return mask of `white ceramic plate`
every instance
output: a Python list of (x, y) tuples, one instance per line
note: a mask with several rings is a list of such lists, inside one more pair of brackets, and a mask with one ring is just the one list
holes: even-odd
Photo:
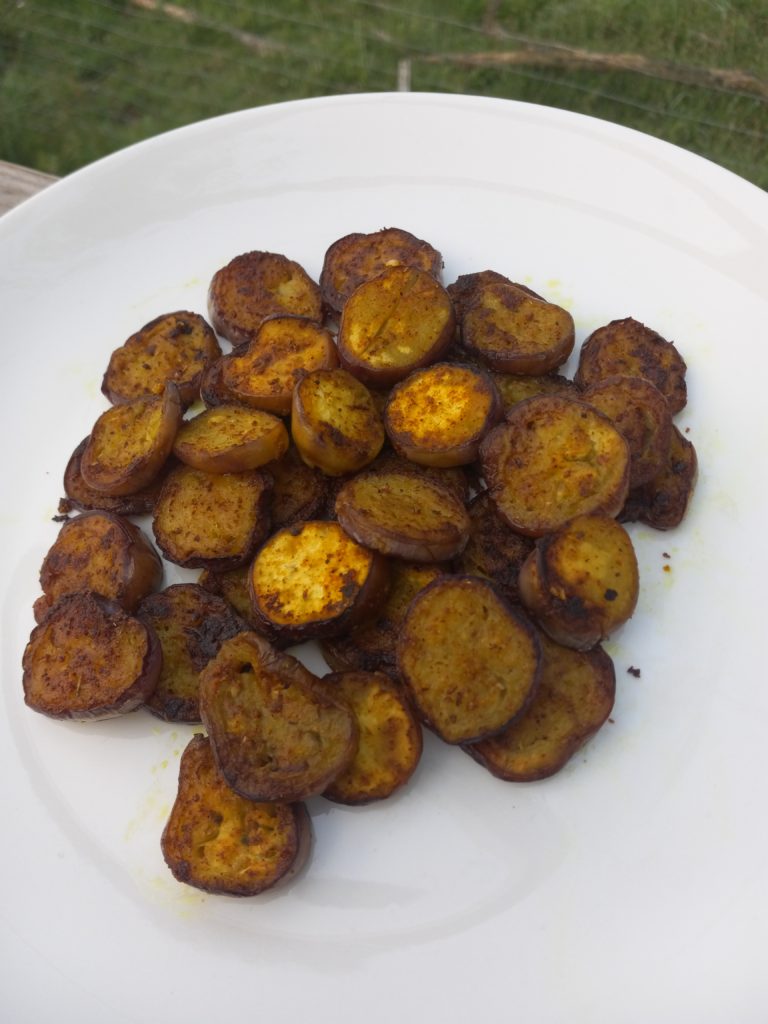
[[(768, 198), (758, 189), (704, 160), (640, 134), (570, 113), (510, 102), (434, 95), (379, 95), (308, 101), (259, 109), (202, 123), (123, 151), (66, 179), (0, 220), (3, 415), (2, 616), (3, 713), (0, 717), (0, 791), (2, 795), (0, 1015), (6, 1021), (190, 1024), (207, 1020), (465, 1021), (475, 1015), (537, 1022), (763, 1022), (768, 1008), (768, 832), (764, 783), (768, 709), (762, 641), (766, 610), (765, 454), (768, 443), (763, 357), (768, 310)], [(698, 449), (702, 469), (694, 504), (683, 527), (667, 535), (635, 528), (643, 593), (635, 619), (611, 642), (619, 686), (613, 721), (557, 778), (527, 786), (500, 783), (458, 750), (431, 741), (411, 787), (389, 803), (353, 810), (311, 801), (316, 841), (310, 868), (287, 891), (249, 901), (208, 897), (174, 882), (157, 845), (175, 788), (178, 758), (189, 734), (142, 713), (106, 723), (63, 724), (35, 715), (23, 706), (19, 662), (30, 629), (40, 561), (57, 533), (53, 522), (65, 460), (105, 406), (98, 387), (110, 350), (158, 313), (180, 307), (204, 311), (207, 282), (218, 267), (249, 248), (285, 252), (318, 276), (326, 247), (341, 234), (403, 225), (443, 251), (447, 283), (463, 272), (493, 267), (570, 307), (582, 337), (609, 319), (632, 315), (675, 341), (689, 363), (689, 407), (678, 420)]]

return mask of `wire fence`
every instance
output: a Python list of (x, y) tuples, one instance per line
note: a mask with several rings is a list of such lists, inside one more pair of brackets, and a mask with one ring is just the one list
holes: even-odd
[(376, 0), (286, 0), (277, 7), (235, 0), (0, 0), (0, 157), (56, 173), (64, 173), (124, 145), (177, 126), (237, 109), (309, 96), (398, 89), (502, 96), (583, 112), (640, 129), (707, 156), (766, 188), (768, 184), (768, 5), (747, 0), (689, 0), (688, 4), (599, 0), (455, 0), (413, 0), (408, 6)]

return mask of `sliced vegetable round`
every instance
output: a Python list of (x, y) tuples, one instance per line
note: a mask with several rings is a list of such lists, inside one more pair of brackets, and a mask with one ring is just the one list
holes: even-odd
[(161, 394), (167, 381), (177, 384), (182, 405), (189, 405), (197, 398), (202, 375), (205, 369), (222, 354), (215, 334), (210, 325), (198, 314), (187, 311), (177, 311), (161, 315), (145, 325), (112, 353), (102, 384), (102, 391), (114, 405), (142, 397)]
[(466, 350), (497, 371), (520, 374), (545, 374), (561, 366), (568, 358), (574, 346), (575, 335), (573, 318), (568, 311), (557, 305), (535, 297), (515, 285), (498, 283), (480, 286), (464, 312), (461, 324), (461, 341)]
[(512, 528), (523, 534), (536, 537), (550, 533), (579, 513), (601, 511), (614, 516), (620, 511), (628, 490), (630, 456), (627, 442), (608, 417), (583, 402), (552, 395), (530, 398), (509, 409), (506, 422), (495, 427), (481, 443), (481, 465), (489, 492), (499, 511)]
[(33, 630), (23, 656), (23, 686), (26, 705), (51, 718), (84, 720), (108, 718), (132, 711), (144, 703), (156, 688), (162, 661), (160, 645), (151, 627), (130, 615), (115, 603), (89, 591), (65, 595), (52, 608), (42, 623)]
[(341, 364), (358, 378), (375, 387), (386, 387), (404, 378), (413, 370), (436, 361), (454, 338), (455, 317), (451, 300), (444, 288), (428, 273), (411, 267), (395, 266), (359, 286), (344, 305), (338, 337), (338, 347)]
[(215, 762), (230, 787), (249, 800), (299, 801), (320, 793), (350, 764), (357, 746), (357, 724), (348, 704), (336, 698), (297, 659), (276, 650), (266, 641), (251, 631), (227, 640), (201, 673), (200, 687), (201, 715), (211, 741)]
[(558, 643), (579, 649), (587, 649), (606, 639), (633, 615), (640, 589), (637, 561), (631, 540), (625, 529), (613, 518), (602, 514), (578, 515), (553, 533), (541, 539), (522, 567), (519, 580), (520, 599), (543, 629)]
[(490, 376), (478, 368), (454, 363), (438, 363), (414, 372), (392, 389), (385, 410), (385, 427), (392, 444), (401, 455), (419, 464), (442, 467), (465, 465), (476, 461), (480, 441), (501, 416), (501, 401)]
[(469, 535), (469, 518), (463, 503), (452, 488), (423, 474), (395, 469), (363, 471), (343, 484), (336, 497), (335, 510), (339, 521), (346, 531), (361, 544), (391, 556), (419, 562), (440, 562), (455, 557), (463, 550)]
[(245, 347), (222, 358), (220, 365), (221, 391), (239, 403), (282, 415), (290, 414), (293, 389), (303, 373), (325, 368), (329, 369), (338, 365), (338, 357), (333, 337), (329, 331), (312, 320), (294, 316), (274, 316), (264, 321), (251, 342)]
[(235, 568), (246, 563), (269, 530), (269, 509), (271, 494), (271, 479), (261, 470), (233, 473), (208, 473), (182, 464), (168, 475), (154, 508), (153, 527), (157, 544), (169, 560), (188, 568), (209, 568), (220, 571)]
[(235, 345), (251, 342), (265, 319), (277, 315), (295, 315), (319, 322), (322, 318), (322, 301), (319, 287), (298, 263), (281, 254), (261, 251), (252, 251), (237, 256), (214, 274), (208, 291), (208, 308), (211, 321), (216, 331)]
[(343, 698), (354, 714), (358, 728), (358, 743), (354, 758), (323, 793), (326, 798), (342, 804), (359, 805), (387, 798), (406, 784), (417, 767), (422, 751), (421, 728), (402, 689), (384, 673), (352, 671), (328, 675), (322, 678), (332, 693)]
[(506, 727), (523, 711), (535, 694), (539, 675), (540, 647), (534, 628), (502, 598), (488, 581), (468, 576), (446, 576), (431, 584), (415, 597), (406, 616), (397, 645), (397, 660), (400, 676), (412, 696), (422, 720), (447, 743), (466, 743), (497, 733)]
[(182, 424), (174, 440), (173, 452), (180, 461), (194, 468), (211, 473), (227, 473), (256, 469), (283, 456), (289, 447), (289, 436), (283, 421), (270, 413), (237, 405), (222, 405), (208, 409)]
[(385, 432), (383, 423), (371, 393), (358, 379), (343, 369), (315, 370), (302, 377), (293, 392), (291, 426), (293, 440), (303, 459), (308, 465), (322, 469), (327, 475), (338, 476), (360, 470), (376, 457), (384, 444)]
[(417, 238), (409, 232), (399, 228), (386, 228), (369, 234), (353, 233), (340, 238), (329, 247), (325, 255), (320, 280), (323, 299), (330, 309), (337, 313), (342, 310), (346, 301), (361, 284), (377, 276), (387, 269), (397, 266), (409, 266), (418, 268), (439, 280), (442, 268), (442, 256), (427, 242)]
[(607, 377), (616, 375), (637, 376), (649, 379), (665, 397), (673, 415), (681, 410), (687, 403), (686, 363), (673, 343), (666, 340), (654, 330), (631, 317), (613, 321), (593, 332), (582, 345), (574, 378), (579, 387), (586, 388)]
[(216, 766), (208, 738), (198, 734), (190, 740), (181, 757), (177, 795), (161, 839), (162, 854), (177, 881), (211, 893), (243, 897), (257, 895), (295, 876), (305, 864), (311, 848), (312, 835), (309, 816), (304, 805), (253, 801), (239, 796), (223, 780)]
[(250, 573), (250, 586), (253, 611), (256, 619), (283, 639), (295, 641), (338, 634), (372, 615), (385, 595), (389, 584), (389, 565), (382, 556), (358, 543), (336, 522), (319, 520), (294, 524), (277, 531), (261, 547), (254, 558)]
[(51, 606), (68, 593), (91, 591), (117, 603), (131, 613), (141, 600), (161, 585), (163, 574), (161, 559), (148, 538), (135, 524), (113, 513), (91, 510), (69, 520), (63, 524), (54, 543), (47, 553), (41, 566), (40, 581), (44, 596), (35, 603), (35, 613), (38, 620), (44, 618)]
[(175, 384), (167, 383), (161, 396), (141, 398), (110, 408), (97, 419), (81, 456), (80, 471), (85, 484), (94, 490), (115, 496), (130, 495), (150, 485), (160, 472), (171, 452), (174, 440), (182, 419), (182, 407), (178, 389)]

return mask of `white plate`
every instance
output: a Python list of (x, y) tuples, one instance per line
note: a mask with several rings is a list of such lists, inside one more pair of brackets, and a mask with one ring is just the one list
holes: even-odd
[[(637, 133), (577, 115), (513, 102), (434, 95), (379, 95), (307, 101), (249, 111), (192, 126), (123, 151), (66, 179), (0, 220), (4, 481), (0, 790), (2, 794), (0, 1016), (8, 1021), (185, 1023), (213, 1020), (465, 1021), (476, 1014), (545, 1022), (763, 1022), (768, 1008), (768, 832), (764, 781), (768, 700), (762, 647), (766, 610), (765, 455), (768, 437), (762, 362), (767, 316), (768, 198), (758, 189), (702, 159)], [(499, 783), (458, 750), (431, 741), (411, 787), (390, 802), (355, 811), (312, 801), (316, 845), (309, 870), (287, 892), (246, 901), (209, 897), (175, 883), (162, 862), (157, 841), (175, 789), (178, 758), (190, 730), (165, 726), (144, 713), (102, 724), (58, 724), (24, 709), (18, 664), (30, 629), (40, 561), (56, 534), (54, 515), (66, 459), (106, 404), (98, 390), (109, 352), (149, 318), (177, 307), (204, 311), (207, 281), (218, 267), (249, 248), (285, 252), (318, 276), (327, 244), (349, 231), (403, 225), (443, 251), (446, 279), (489, 266), (524, 281), (572, 309), (579, 337), (612, 318), (633, 315), (675, 341), (689, 363), (690, 408), (678, 419), (698, 448), (702, 470), (695, 502), (684, 527), (667, 535), (634, 529), (643, 579), (637, 616), (611, 644), (619, 685), (614, 720), (557, 778), (528, 786)]]

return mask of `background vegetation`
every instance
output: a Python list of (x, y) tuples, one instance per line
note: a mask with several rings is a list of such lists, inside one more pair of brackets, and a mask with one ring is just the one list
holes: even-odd
[(708, 157), (766, 189), (768, 185), (768, 4), (763, 0), (299, 0), (254, 0), (0, 0), (0, 157), (60, 175), (134, 141), (195, 120), (246, 107), (310, 96), (403, 88), (515, 98), (586, 113), (640, 129)]

